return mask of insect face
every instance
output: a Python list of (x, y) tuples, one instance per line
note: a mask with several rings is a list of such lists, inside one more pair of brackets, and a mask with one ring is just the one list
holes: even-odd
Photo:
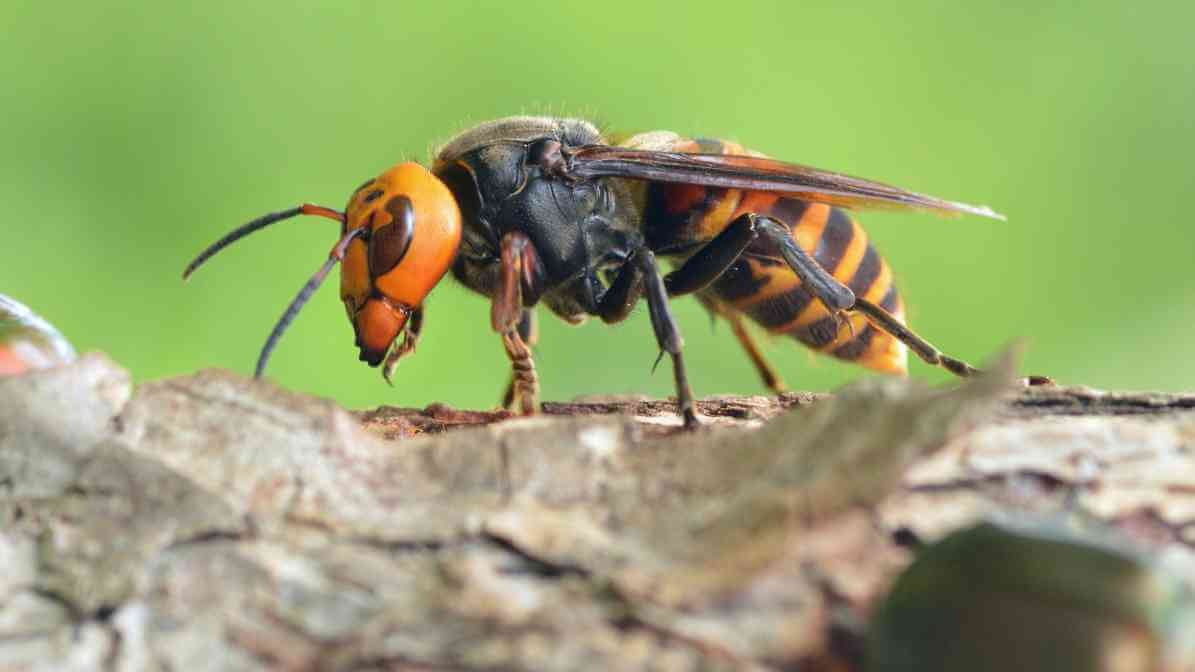
[(368, 182), (356, 191), (347, 204), (344, 231), (363, 230), (363, 234), (348, 244), (341, 267), (341, 297), (355, 332), (361, 360), (375, 366), (381, 363), (390, 347), (404, 329), (410, 316), (450, 267), (460, 241), (460, 215), (454, 198), (446, 186), (418, 163), (402, 163)]

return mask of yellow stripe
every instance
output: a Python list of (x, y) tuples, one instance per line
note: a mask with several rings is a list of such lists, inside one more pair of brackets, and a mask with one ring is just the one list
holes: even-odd
[(813, 254), (822, 235), (831, 210), (830, 206), (815, 203), (808, 206), (798, 221), (790, 225), (793, 236), (799, 246), (809, 254)]
[(881, 259), (881, 268), (879, 273), (862, 298), (873, 303), (879, 304), (887, 294), (892, 284), (892, 272), (890, 267), (886, 261)]
[(696, 237), (704, 239), (711, 239), (723, 231), (729, 223), (743, 196), (743, 192), (739, 190), (728, 190), (719, 200), (717, 204), (702, 217), (694, 231)]
[(815, 298), (792, 320), (782, 325), (767, 330), (773, 333), (786, 333), (807, 326), (828, 316), (829, 312), (820, 301)]
[[(765, 267), (751, 262), (751, 269), (755, 277), (767, 277), (771, 279), (755, 294), (737, 300), (732, 304), (742, 310), (801, 286), (801, 282), (794, 272), (786, 265)], [(802, 249), (812, 255), (828, 220), (830, 207), (812, 203), (795, 222), (784, 222), (790, 228), (790, 234)]]
[(741, 144), (726, 140), (719, 140), (722, 144), (722, 149), (721, 153), (724, 155), (740, 155), (744, 154), (744, 150)]
[(744, 310), (761, 302), (789, 291), (801, 285), (799, 278), (786, 266), (763, 267), (756, 261), (748, 258), (747, 263), (754, 279), (767, 277), (768, 281), (754, 294), (734, 300), (732, 304), (737, 310)]
[(907, 359), (907, 347), (895, 338), (888, 334), (877, 330), (877, 333), (861, 356), (855, 362), (870, 369), (892, 374), (906, 375), (908, 370)]
[[(810, 204), (797, 222), (791, 225), (793, 237), (801, 248), (812, 256), (825, 228), (831, 209), (823, 204)], [(821, 302), (815, 298), (792, 320), (782, 325), (769, 329), (773, 333), (785, 333), (811, 324), (825, 317), (829, 314)], [(796, 274), (785, 266), (785, 271), (797, 280)]]
[[(891, 269), (887, 262), (881, 259), (881, 269), (874, 282), (862, 298), (873, 303), (877, 304), (884, 298), (892, 281)], [(840, 330), (835, 340), (817, 349), (822, 352), (829, 352), (853, 339), (852, 332), (844, 326)], [(893, 338), (877, 328), (877, 334), (861, 357), (853, 361), (866, 365), (866, 360), (874, 345), (877, 340), (894, 340)], [(864, 316), (858, 313), (851, 313), (850, 318), (851, 323), (855, 328), (855, 334), (860, 333), (869, 323)]]
[(852, 237), (838, 264), (833, 273), (834, 277), (844, 284), (849, 284), (860, 264), (867, 250), (868, 238), (863, 229), (851, 217)]
[[(862, 355), (855, 362), (871, 369), (893, 374), (903, 375), (907, 374), (907, 347), (896, 338), (878, 329), (877, 333)], [(882, 261), (881, 272), (863, 298), (877, 304), (886, 296), (892, 285), (893, 279), (891, 268), (886, 261)], [(903, 303), (898, 294), (897, 304), (890, 313), (903, 323)]]

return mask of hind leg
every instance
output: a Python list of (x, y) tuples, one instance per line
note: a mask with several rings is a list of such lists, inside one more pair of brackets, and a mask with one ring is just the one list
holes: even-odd
[[(967, 363), (944, 354), (905, 326), (882, 307), (858, 297), (845, 285), (823, 268), (798, 245), (785, 225), (774, 218), (747, 213), (738, 217), (712, 241), (705, 246), (665, 279), (670, 295), (674, 296), (702, 289), (718, 278), (738, 257), (757, 236), (763, 236), (777, 244), (785, 261), (812, 295), (816, 297), (836, 316), (842, 310), (862, 313), (875, 327), (902, 341), (927, 363), (944, 368), (960, 376), (973, 375), (977, 370)], [(764, 360), (740, 323), (735, 333), (768, 384), (777, 379), (774, 373)]]
[(964, 361), (946, 355), (903, 324), (892, 315), (880, 306), (861, 298), (857, 298), (851, 310), (856, 311), (865, 316), (872, 325), (896, 338), (907, 346), (919, 357), (928, 364), (939, 366), (961, 377), (973, 376), (978, 370)]
[(750, 359), (765, 386), (775, 394), (779, 394), (787, 391), (787, 386), (759, 348), (744, 321), (740, 312), (731, 308), (722, 306), (717, 300), (704, 294), (699, 294), (698, 298), (706, 309), (710, 311), (713, 316), (724, 318), (728, 322), (733, 333)]
[[(903, 324), (880, 306), (858, 297), (852, 310), (863, 314), (873, 326), (895, 337), (907, 346), (925, 362), (945, 369), (961, 377), (972, 376), (980, 371), (976, 368), (961, 360), (949, 356), (943, 353)], [(1022, 378), (1023, 384), (1030, 386), (1045, 385), (1052, 385), (1054, 381), (1046, 376), (1034, 375)]]

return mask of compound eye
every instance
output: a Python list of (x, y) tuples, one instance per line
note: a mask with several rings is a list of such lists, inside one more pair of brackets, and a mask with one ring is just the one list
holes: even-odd
[(389, 272), (402, 260), (410, 246), (415, 228), (415, 211), (409, 198), (400, 194), (388, 200), (384, 208), (391, 216), (391, 222), (374, 230), (370, 236), (369, 251), (369, 265), (371, 277), (376, 278)]

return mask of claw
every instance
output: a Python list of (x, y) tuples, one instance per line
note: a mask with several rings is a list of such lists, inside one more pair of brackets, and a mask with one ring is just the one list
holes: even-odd
[(1026, 387), (1051, 386), (1055, 386), (1056, 382), (1050, 377), (1038, 375), (1031, 375), (1020, 379), (1021, 384)]
[(403, 337), (401, 343), (392, 347), (384, 362), (382, 374), (386, 382), (393, 386), (392, 376), (400, 359), (405, 356), (414, 352), (418, 341), (418, 335), (407, 326), (405, 326), (403, 332)]
[(855, 338), (856, 332), (854, 325), (850, 318), (850, 314), (845, 310), (831, 311), (831, 316), (835, 321), (835, 334), (841, 331), (844, 324), (849, 330), (851, 339)]

